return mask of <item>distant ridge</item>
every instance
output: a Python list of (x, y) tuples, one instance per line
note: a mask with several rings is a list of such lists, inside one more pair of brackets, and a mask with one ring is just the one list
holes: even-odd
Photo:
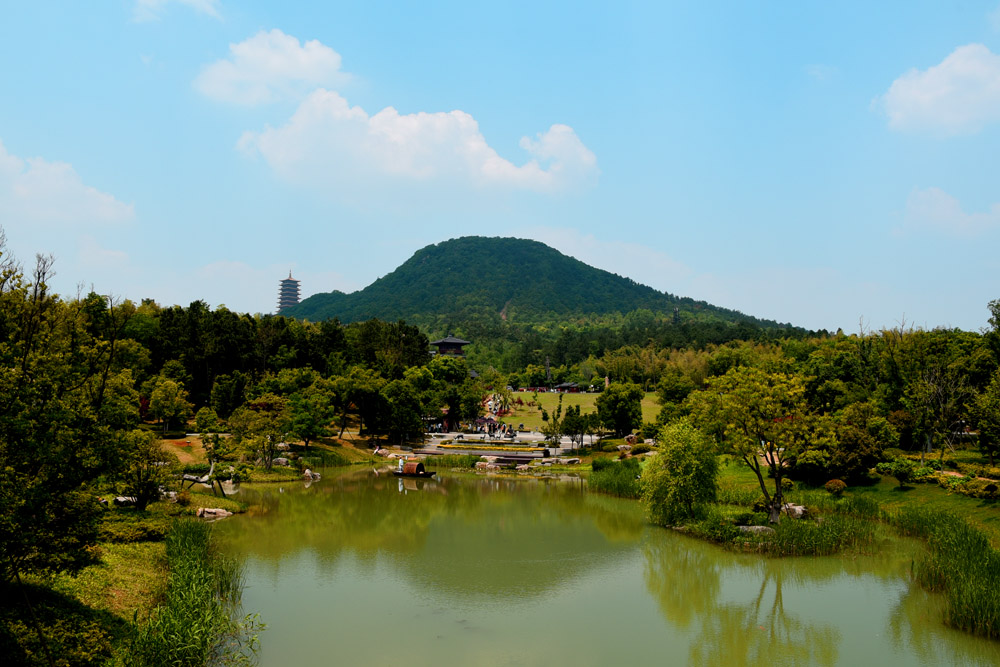
[(625, 313), (641, 309), (678, 317), (752, 323), (767, 328), (789, 327), (776, 322), (754, 318), (732, 310), (662, 292), (613, 273), (590, 266), (537, 241), (513, 238), (495, 238), (468, 236), (423, 247), (398, 268), (359, 291), (348, 294), (338, 291), (316, 294), (285, 310), (281, 314), (313, 321), (336, 318), (346, 323), (374, 318), (393, 321), (403, 319), (416, 324), (473, 318), (498, 319), (512, 323), (534, 323), (562, 318)]

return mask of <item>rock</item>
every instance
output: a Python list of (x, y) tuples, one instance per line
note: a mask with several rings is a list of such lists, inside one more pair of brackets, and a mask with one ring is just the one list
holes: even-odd
[(115, 506), (134, 506), (138, 500), (134, 497), (116, 496), (113, 501)]
[(490, 464), (484, 461), (480, 461), (475, 464), (475, 468), (478, 470), (485, 470)]
[(623, 452), (628, 452), (632, 449), (631, 445), (623, 444), (624, 445), (619, 445), (617, 446), (617, 450)]
[(494, 463), (498, 461), (500, 457), (494, 456), (483, 456), (485, 457), (481, 457), (488, 463)]
[(290, 449), (290, 445), (288, 443), (282, 442), (283, 443), (278, 443), (276, 446), (277, 450), (283, 451), (287, 451)]
[(284, 457), (278, 457), (273, 459), (272, 464), (280, 466), (286, 466), (290, 465), (289, 459)]
[(231, 516), (232, 512), (219, 508), (206, 508), (202, 507), (197, 510), (197, 516), (202, 518), (223, 517)]
[(302, 476), (304, 480), (309, 481), (316, 481), (320, 479), (320, 474), (314, 472), (307, 468), (304, 472)]
[(802, 518), (807, 515), (808, 511), (806, 507), (789, 503), (784, 505), (782, 509), (792, 518)]
[(531, 465), (526, 463), (527, 464), (521, 464), (517, 466), (516, 465), (516, 470), (519, 471), (527, 471), (531, 469)]
[(563, 465), (572, 465), (579, 464), (582, 460), (579, 458), (574, 458), (564, 458), (558, 459), (558, 462)]
[(738, 526), (738, 528), (741, 532), (745, 532), (757, 534), (773, 534), (776, 532), (773, 528), (767, 526)]

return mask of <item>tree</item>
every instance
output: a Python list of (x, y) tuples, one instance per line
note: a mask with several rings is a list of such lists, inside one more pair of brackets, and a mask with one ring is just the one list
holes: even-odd
[(220, 429), (219, 419), (215, 410), (209, 407), (203, 407), (195, 414), (195, 428), (197, 432), (202, 434), (217, 433)]
[(190, 416), (193, 406), (187, 399), (187, 394), (182, 384), (177, 381), (161, 377), (157, 380), (150, 397), (150, 408), (154, 416), (161, 420), (164, 432), (168, 430), (171, 424), (177, 421), (184, 421)]
[(587, 429), (587, 415), (582, 415), (580, 405), (567, 407), (565, 416), (563, 418), (561, 428), (562, 433), (570, 437), (571, 441), (576, 445), (582, 446), (583, 442), (583, 436)]
[(123, 434), (121, 452), (125, 465), (119, 474), (118, 479), (123, 495), (135, 497), (135, 505), (138, 510), (144, 510), (150, 502), (157, 500), (160, 494), (160, 487), (168, 481), (169, 477), (164, 454), (159, 440), (153, 433), (136, 429)]
[(329, 427), (336, 414), (336, 410), (331, 401), (329, 392), (323, 390), (320, 380), (317, 383), (291, 396), (289, 401), (290, 419), (290, 432), (303, 441), (304, 445), (308, 450), (309, 443), (317, 438), (329, 435), (330, 431)]
[(688, 421), (680, 421), (663, 428), (659, 435), (659, 453), (647, 463), (640, 480), (641, 500), (652, 522), (661, 525), (672, 525), (696, 516), (698, 505), (715, 500), (718, 465), (712, 441)]
[(614, 432), (617, 437), (622, 437), (630, 433), (642, 423), (641, 403), (644, 393), (638, 385), (631, 383), (613, 383), (596, 399), (596, 405), (602, 424)]
[[(979, 446), (982, 452), (989, 457), (991, 467), (995, 464), (995, 457), (1000, 449), (1000, 370), (998, 370), (985, 390), (976, 396), (971, 405), (971, 414), (973, 421), (979, 432)], [(997, 303), (998, 317), (1000, 317), (1000, 302), (993, 302)]]
[(891, 461), (877, 464), (876, 470), (879, 474), (892, 476), (896, 478), (898, 482), (898, 488), (903, 489), (906, 483), (912, 480), (916, 471), (916, 465), (912, 460), (905, 458), (897, 458)]
[(19, 264), (8, 255), (0, 228), (0, 580), (16, 579), (22, 573), (75, 572), (92, 561), (100, 507), (86, 486), (102, 475), (116, 473), (121, 461), (119, 433), (134, 428), (138, 421), (138, 398), (130, 371), (119, 369), (116, 362), (117, 346), (129, 313), (112, 300), (89, 294), (85, 301), (64, 301), (49, 293), (46, 283), (51, 274), (52, 258), (39, 256), (31, 275), (26, 279)]
[(412, 385), (404, 380), (394, 380), (385, 385), (381, 392), (387, 406), (386, 429), (390, 439), (401, 445), (408, 441), (421, 438), (424, 430), (421, 405), (418, 394)]
[(265, 394), (236, 409), (229, 420), (230, 428), (237, 443), (241, 445), (263, 465), (270, 471), (279, 446), (288, 431), (290, 423), (287, 399), (273, 394)]
[[(708, 378), (705, 390), (691, 394), (688, 400), (695, 424), (716, 437), (730, 453), (739, 458), (754, 472), (770, 510), (770, 522), (778, 523), (783, 505), (781, 480), (787, 475), (786, 467), (793, 459), (812, 445), (829, 443), (829, 429), (824, 419), (809, 413), (804, 397), (805, 387), (802, 377), (780, 373), (770, 373), (754, 367), (742, 366), (731, 369), (725, 375)], [(773, 492), (769, 492), (764, 472), (773, 479)]]

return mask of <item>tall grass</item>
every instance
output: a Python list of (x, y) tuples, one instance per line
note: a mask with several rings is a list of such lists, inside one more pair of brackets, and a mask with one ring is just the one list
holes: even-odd
[(640, 473), (640, 468), (638, 460), (633, 458), (617, 461), (607, 458), (597, 458), (592, 463), (592, 472), (588, 479), (588, 489), (594, 491), (627, 498), (638, 498), (640, 493), (638, 477)]
[(115, 658), (118, 667), (193, 666), (213, 664), (249, 664), (258, 644), (254, 631), (261, 629), (254, 617), (237, 619), (243, 583), (242, 566), (238, 561), (222, 556), (212, 546), (210, 525), (198, 521), (182, 520), (175, 523), (167, 537), (167, 558), (170, 571), (165, 599), (154, 611), (146, 624), (136, 627)]
[(475, 468), (476, 463), (480, 461), (482, 456), (473, 454), (468, 455), (456, 454), (444, 454), (446, 455), (429, 456), (423, 459), (424, 467), (455, 468)]
[(992, 638), (1000, 638), (1000, 590), (996, 587), (1000, 577), (1000, 552), (993, 548), (986, 534), (963, 519), (951, 513), (906, 507), (892, 518), (904, 534), (927, 538), (928, 553), (915, 567), (916, 578), (925, 588), (942, 593), (947, 601), (946, 622), (960, 629)]

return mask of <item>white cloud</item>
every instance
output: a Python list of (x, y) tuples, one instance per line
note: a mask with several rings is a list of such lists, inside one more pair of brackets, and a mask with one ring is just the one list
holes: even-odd
[(277, 173), (293, 182), (305, 183), (344, 194), (394, 185), (437, 184), (550, 192), (590, 182), (598, 173), (595, 156), (568, 126), (557, 124), (532, 139), (524, 137), (519, 145), (532, 158), (519, 166), (503, 158), (486, 142), (474, 117), (462, 111), (402, 114), (390, 106), (371, 116), (332, 90), (318, 89), (306, 98), (285, 126), (244, 133), (238, 144), (247, 154), (260, 154)]
[(220, 5), (219, 0), (136, 0), (133, 13), (134, 20), (141, 22), (158, 20), (161, 16), (165, 6), (171, 2), (188, 6), (197, 12), (216, 18), (222, 18), (219, 11)]
[(50, 162), (40, 158), (21, 159), (7, 152), (0, 141), (0, 218), (7, 227), (47, 225), (79, 225), (97, 223), (116, 223), (134, 218), (134, 207), (130, 204), (124, 204), (111, 195), (84, 184), (72, 166), (63, 162)]
[(201, 93), (216, 100), (245, 105), (254, 105), (273, 101), (288, 96), (298, 96), (318, 86), (335, 86), (350, 78), (340, 71), (341, 58), (338, 53), (316, 40), (300, 43), (298, 39), (273, 28), (270, 32), (261, 31), (249, 39), (229, 46), (230, 56), (206, 66), (195, 80), (194, 85)]
[(927, 130), (947, 134), (973, 133), (990, 123), (1000, 121), (1000, 57), (981, 44), (969, 44), (956, 49), (941, 63), (923, 71), (912, 69), (895, 80), (886, 93), (877, 100), (888, 117), (891, 129), (905, 131)]
[(924, 189), (914, 189), (907, 199), (904, 216), (904, 227), (918, 229), (930, 229), (960, 236), (973, 236), (1000, 227), (1000, 203), (993, 204), (987, 212), (966, 213), (957, 199), (939, 188), (932, 187)]

